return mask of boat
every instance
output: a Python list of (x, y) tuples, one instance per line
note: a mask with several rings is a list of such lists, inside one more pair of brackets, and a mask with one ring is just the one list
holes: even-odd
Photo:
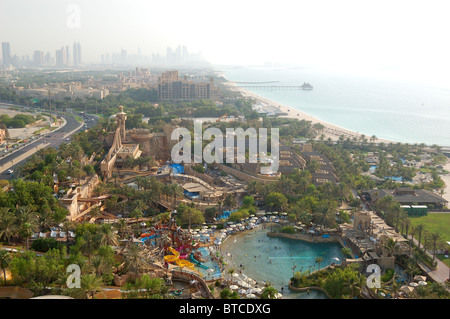
[(310, 84), (305, 82), (300, 86), (302, 90), (313, 90), (313, 86)]

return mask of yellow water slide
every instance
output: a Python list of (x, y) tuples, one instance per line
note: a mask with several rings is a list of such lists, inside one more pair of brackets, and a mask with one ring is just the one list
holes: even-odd
[(164, 260), (169, 263), (172, 263), (179, 259), (180, 253), (171, 247), (168, 248), (168, 249), (172, 254), (173, 255), (168, 255), (164, 256)]
[(195, 270), (195, 265), (189, 261), (187, 260), (179, 259), (180, 253), (171, 247), (168, 248), (168, 250), (173, 254), (164, 256), (164, 260), (169, 263), (174, 263), (180, 267), (182, 268), (185, 267)]

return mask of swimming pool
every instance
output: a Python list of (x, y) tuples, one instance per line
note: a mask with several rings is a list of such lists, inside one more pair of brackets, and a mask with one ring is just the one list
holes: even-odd
[(260, 285), (257, 287), (262, 287), (262, 281), (270, 282), (277, 290), (283, 294), (283, 298), (290, 299), (324, 299), (327, 297), (321, 292), (312, 290), (310, 294), (290, 291), (288, 288), (289, 281), (293, 274), (293, 269), (290, 267), (295, 267), (295, 271), (301, 271), (316, 270), (318, 265), (315, 261), (315, 256), (324, 258), (319, 267), (322, 268), (332, 263), (339, 263), (342, 259), (341, 246), (336, 243), (309, 243), (291, 239), (267, 236), (267, 229), (258, 228), (248, 233), (234, 242), (233, 237), (229, 238), (233, 243), (227, 251), (232, 255), (226, 259), (231, 266), (227, 268), (234, 268), (237, 272), (241, 272), (257, 281)]
[(203, 279), (208, 280), (217, 280), (221, 278), (222, 276), (220, 269), (216, 261), (212, 260), (208, 248), (204, 247), (199, 247), (196, 251), (200, 252), (202, 256), (202, 259), (206, 261), (200, 263), (208, 267), (208, 269), (204, 269), (200, 267), (196, 267), (197, 270), (201, 272), (204, 276)]

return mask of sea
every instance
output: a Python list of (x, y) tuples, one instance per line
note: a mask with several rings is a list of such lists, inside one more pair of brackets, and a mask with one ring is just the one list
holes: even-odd
[[(407, 79), (387, 74), (368, 75), (356, 72), (329, 71), (312, 67), (280, 67), (264, 66), (260, 67), (221, 67), (221, 74), (230, 82), (273, 82), (266, 85), (280, 86), (284, 85), (289, 86), (301, 85), (306, 82), (313, 86), (313, 90), (291, 90), (246, 88), (250, 91), (280, 104), (288, 106), (310, 115), (316, 118), (365, 135), (369, 138), (374, 135), (379, 138), (405, 143), (450, 146), (450, 87), (446, 87), (434, 81), (432, 84), (422, 80)], [(259, 85), (252, 83), (237, 83), (238, 86)]]

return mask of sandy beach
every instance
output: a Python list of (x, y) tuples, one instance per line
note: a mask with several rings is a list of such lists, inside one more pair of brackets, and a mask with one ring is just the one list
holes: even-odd
[(445, 193), (441, 196), (445, 199), (450, 203), (450, 201), (450, 158), (444, 166), (443, 166), (445, 170), (449, 172), (449, 173), (445, 174), (446, 175), (441, 175), (442, 180), (444, 181), (446, 186), (444, 192)]
[[(294, 119), (310, 121), (314, 124), (318, 123), (322, 124), (325, 128), (323, 132), (325, 139), (331, 138), (331, 140), (336, 141), (343, 135), (345, 139), (350, 138), (352, 141), (355, 136), (358, 140), (362, 134), (357, 132), (352, 131), (335, 125), (331, 123), (315, 118), (305, 113), (288, 106), (280, 104), (276, 102), (262, 97), (248, 90), (239, 87), (233, 83), (227, 83), (231, 89), (238, 91), (245, 97), (250, 97), (261, 103), (260, 106), (264, 107), (270, 112), (276, 111), (283, 113), (287, 113), (287, 115), (279, 116), (281, 117), (296, 118)], [(396, 143), (398, 142), (389, 140), (377, 138), (375, 142), (378, 143), (382, 142), (385, 143)], [(371, 136), (365, 136), (369, 141)]]

